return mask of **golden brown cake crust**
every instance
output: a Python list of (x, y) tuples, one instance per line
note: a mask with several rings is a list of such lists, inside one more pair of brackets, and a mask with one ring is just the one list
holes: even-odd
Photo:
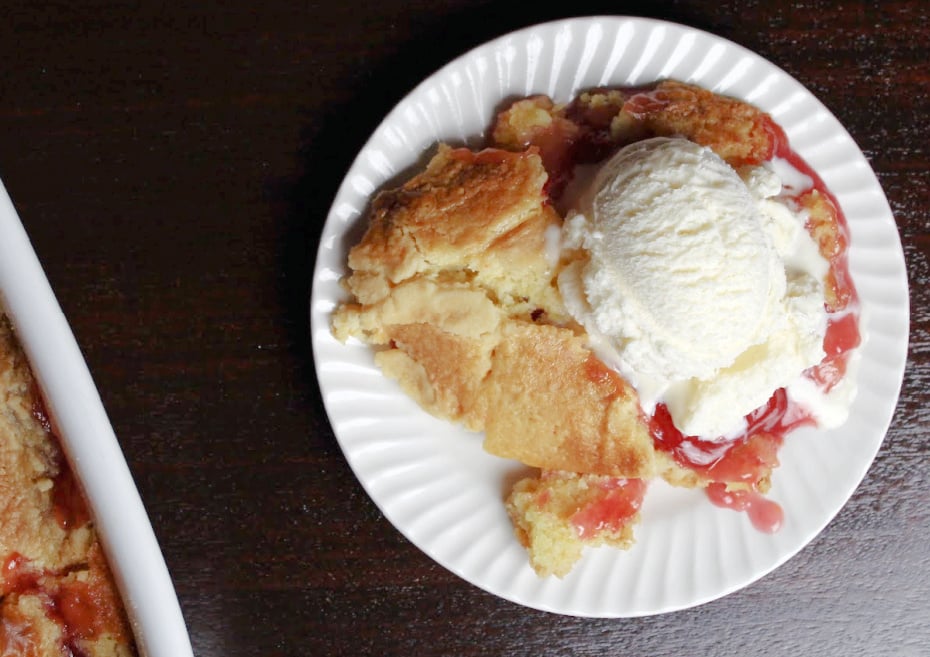
[(357, 283), (366, 276), (374, 275), (391, 284), (440, 270), (461, 271), (467, 269), (480, 272), (480, 262), (488, 251), (498, 250), (524, 223), (541, 213), (539, 193), (546, 176), (533, 153), (516, 155), (499, 151), (486, 151), (481, 153), (442, 146), (424, 171), (399, 188), (382, 192), (374, 200), (367, 231), (361, 242), (349, 252), (349, 266), (354, 272), (349, 284), (362, 303), (378, 300)]
[(540, 468), (629, 477), (646, 477), (653, 474), (653, 443), (634, 392), (627, 382), (597, 359), (585, 346), (585, 337), (555, 326), (510, 322), (503, 329), (503, 339), (494, 354), (493, 365), (483, 388), (486, 411), (484, 447), (490, 453)]
[(573, 164), (600, 161), (618, 148), (634, 141), (654, 136), (681, 136), (712, 149), (733, 167), (764, 162), (773, 155), (781, 131), (767, 114), (748, 103), (674, 80), (664, 80), (642, 88), (595, 88), (580, 93), (570, 104), (558, 105), (546, 96), (534, 96), (516, 101), (498, 114), (491, 132), (494, 146), (517, 151), (531, 146), (540, 150), (550, 176), (557, 182), (551, 191), (555, 199), (571, 177)]
[(623, 110), (641, 120), (651, 134), (662, 136), (682, 135), (695, 142), (711, 148), (721, 157), (733, 166), (761, 163), (772, 156), (774, 145), (771, 129), (773, 125), (767, 114), (746, 102), (720, 95), (696, 86), (672, 80), (666, 80), (657, 84), (654, 89), (631, 97)]
[(375, 362), (427, 411), (485, 434), (485, 448), (491, 453), (540, 467), (637, 477), (653, 474), (652, 445), (632, 388), (593, 357), (579, 328), (566, 314), (554, 281), (556, 261), (547, 251), (547, 231), (560, 229), (560, 221), (543, 190), (547, 178), (539, 156), (532, 150), (515, 153), (493, 150), (476, 153), (442, 146), (425, 170), (398, 190), (383, 192), (375, 203), (368, 232), (350, 253), (347, 286), (355, 298), (335, 311), (332, 330), (341, 340), (353, 336), (382, 347)]

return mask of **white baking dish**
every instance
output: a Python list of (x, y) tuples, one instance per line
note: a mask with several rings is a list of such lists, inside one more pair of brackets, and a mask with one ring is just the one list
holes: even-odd
[(0, 303), (10, 318), (28, 358), (73, 470), (81, 482), (93, 514), (100, 537), (131, 622), (141, 657), (189, 657), (193, 655), (190, 641), (173, 585), (146, 512), (87, 366), (4, 186), (0, 183)]

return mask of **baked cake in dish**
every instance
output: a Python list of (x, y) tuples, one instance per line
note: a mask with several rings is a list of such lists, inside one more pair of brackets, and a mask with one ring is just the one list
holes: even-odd
[(52, 428), (28, 364), (6, 317), (0, 314), (0, 655), (27, 657), (129, 657), (136, 654), (132, 635), (79, 485), (71, 473)]
[(805, 189), (786, 190), (784, 202), (807, 217), (806, 227), (829, 266), (823, 281), (827, 322), (823, 362), (804, 375), (825, 392), (841, 381), (858, 340), (857, 301), (846, 263), (848, 237), (841, 213), (820, 179), (792, 152), (782, 131), (768, 115), (747, 103), (680, 82), (662, 81), (643, 87), (588, 90), (566, 105), (538, 95), (513, 101), (496, 116), (487, 149), (477, 152), (441, 144), (425, 169), (400, 187), (380, 192), (373, 200), (367, 232), (348, 254), (349, 273), (344, 282), (352, 298), (334, 311), (331, 328), (338, 339), (356, 338), (375, 346), (375, 363), (430, 413), (483, 433), (487, 452), (538, 468), (538, 474), (518, 481), (504, 503), (537, 574), (565, 576), (587, 546), (630, 547), (650, 478), (661, 477), (673, 485), (706, 489), (712, 503), (748, 512), (757, 528), (774, 532), (780, 521), (779, 508), (764, 498), (785, 433), (815, 420), (779, 388), (767, 403), (746, 416), (743, 434), (719, 442), (680, 434), (663, 404), (645, 413), (635, 387), (599, 357), (586, 330), (567, 310), (556, 279), (567, 263), (558, 242), (566, 204), (579, 165), (597, 165), (625, 145), (652, 137), (676, 136), (709, 148), (735, 169), (779, 158), (804, 173), (811, 182)]

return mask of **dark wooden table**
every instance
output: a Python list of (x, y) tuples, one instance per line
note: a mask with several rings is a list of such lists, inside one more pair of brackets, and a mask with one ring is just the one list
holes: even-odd
[[(0, 175), (14, 200), (95, 377), (172, 573), (197, 655), (205, 657), (328, 655), (930, 655), (930, 322), (928, 208), (930, 204), (930, 6), (919, 0), (891, 2), (746, 2), (561, 3), (563, 10), (500, 2), (226, 2), (221, 9), (158, 2), (42, 2), (7, 0), (0, 8)], [(333, 437), (317, 389), (308, 335), (308, 289), (318, 235), (337, 186), (353, 157), (386, 112), (418, 81), (464, 50), (512, 29), (560, 16), (621, 12), (668, 19), (707, 30), (745, 45), (788, 71), (817, 95), (848, 129), (871, 162), (890, 201), (904, 244), (912, 293), (911, 348), (900, 404), (879, 456), (852, 500), (818, 538), (780, 569), (735, 594), (692, 610), (638, 620), (584, 620), (531, 611), (485, 593), (436, 565), (387, 523), (352, 475)]]

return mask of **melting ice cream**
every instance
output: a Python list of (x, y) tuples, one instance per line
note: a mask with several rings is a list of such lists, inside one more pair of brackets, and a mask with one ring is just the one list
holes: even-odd
[(629, 145), (604, 164), (567, 217), (562, 235), (565, 264), (558, 283), (570, 312), (587, 330), (599, 355), (632, 382), (647, 413), (660, 401), (666, 404), (677, 427), (685, 434), (711, 439), (737, 434), (744, 426), (743, 416), (765, 403), (775, 389), (788, 385), (822, 359), (826, 320), (822, 280), (828, 266), (804, 227), (804, 218), (780, 201), (781, 179), (764, 165), (735, 170), (711, 150), (682, 138), (654, 138)]

